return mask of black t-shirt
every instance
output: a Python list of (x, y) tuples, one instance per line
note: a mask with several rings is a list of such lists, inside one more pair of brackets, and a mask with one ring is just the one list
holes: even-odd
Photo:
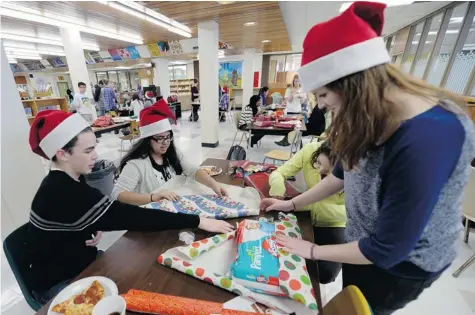
[(199, 91), (197, 87), (195, 86), (194, 85), (191, 89), (191, 98), (192, 102), (199, 98), (199, 96), (195, 96), (194, 94), (199, 94)]
[(80, 176), (80, 181), (76, 181), (63, 171), (52, 170), (44, 179), (32, 203), (29, 226), (29, 235), (27, 247), (29, 260), (25, 263), (30, 267), (28, 278), (30, 289), (37, 291), (44, 291), (61, 282), (75, 277), (96, 258), (97, 248), (85, 246), (86, 240), (92, 239), (91, 234), (101, 231), (128, 230), (135, 231), (157, 231), (171, 229), (196, 228), (199, 224), (199, 216), (176, 214), (143, 208), (111, 200), (97, 189), (93, 188), (86, 183), (84, 177)]

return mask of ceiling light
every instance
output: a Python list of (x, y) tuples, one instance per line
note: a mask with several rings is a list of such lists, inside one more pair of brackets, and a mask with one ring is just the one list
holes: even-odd
[[(26, 36), (21, 36), (12, 34), (8, 34), (0, 31), (0, 38), (16, 41), (22, 41), (27, 42), (44, 44), (56, 46), (64, 46), (62, 41), (58, 38), (57, 40), (34, 37)], [(97, 46), (89, 44), (83, 44), (83, 49), (94, 51), (100, 51), (100, 48)], [(16, 44), (17, 43), (8, 43), (8, 47), (12, 47), (27, 48), (20, 43)]]
[(272, 41), (267, 39), (265, 40), (260, 41), (263, 43), (269, 43)]
[(258, 23), (253, 21), (251, 22), (247, 22), (242, 25), (246, 26), (254, 26), (258, 24)]
[[(73, 27), (82, 32), (111, 38), (120, 40), (131, 43), (139, 44), (143, 44), (143, 39), (139, 36), (124, 36), (120, 34), (106, 31), (100, 29), (96, 29), (84, 24), (75, 24), (83, 22), (79, 20), (69, 18), (64, 16), (16, 5), (10, 2), (0, 2), (0, 6), (2, 7), (2, 15), (24, 20), (36, 22), (59, 27)], [(10, 8), (16, 9), (14, 11)]]
[(132, 1), (97, 1), (103, 4), (123, 12), (159, 26), (164, 28), (170, 31), (185, 37), (190, 38), (191, 36), (191, 29), (183, 24), (173, 20), (169, 18), (162, 14), (158, 13), (139, 4)]
[(222, 5), (226, 5), (231, 4), (237, 2), (235, 1), (217, 1), (218, 4)]
[(8, 59), (8, 63), (13, 64), (17, 64), (17, 60)]
[(35, 56), (39, 55), (37, 50), (31, 50), (21, 49), (17, 49), (5, 48), (6, 53), (9, 54), (14, 54), (31, 55), (35, 55)]
[[(412, 4), (415, 1), (403, 0), (380, 0), (376, 1), (368, 1), (371, 2), (375, 2), (384, 3), (389, 7), (399, 6)], [(353, 3), (354, 2), (346, 2), (342, 4), (339, 10), (340, 13), (348, 9)]]
[(10, 59), (18, 59), (35, 60), (39, 60), (43, 59), (39, 56), (32, 56), (18, 55), (14, 54), (16, 55), (7, 55), (7, 58)]
[(12, 48), (5, 46), (4, 45), (6, 53), (16, 54), (16, 53), (28, 55), (35, 55), (44, 54), (48, 55), (65, 56), (65, 55), (64, 51), (53, 51), (45, 50), (37, 49), (39, 50), (33, 49)]

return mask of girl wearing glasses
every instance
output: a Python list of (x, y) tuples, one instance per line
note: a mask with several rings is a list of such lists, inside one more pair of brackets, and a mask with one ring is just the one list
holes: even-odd
[(111, 197), (127, 204), (142, 205), (165, 199), (175, 201), (180, 197), (172, 191), (163, 190), (153, 193), (158, 188), (175, 176), (182, 175), (193, 178), (198, 182), (210, 188), (217, 194), (221, 196), (227, 196), (227, 192), (205, 171), (195, 166), (176, 150), (173, 140), (173, 132), (168, 118), (175, 120), (174, 116), (165, 101), (162, 99), (154, 105), (140, 112), (140, 126), (141, 138), (122, 159), (116, 174), (116, 182)]

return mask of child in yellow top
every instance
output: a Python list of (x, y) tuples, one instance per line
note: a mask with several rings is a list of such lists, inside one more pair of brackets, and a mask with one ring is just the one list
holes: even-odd
[[(323, 179), (327, 174), (331, 174), (335, 159), (327, 143), (318, 143), (313, 143), (307, 144), (288, 161), (271, 174), (269, 179), (270, 189), (270, 196), (277, 198), (283, 198), (285, 194), (285, 179), (295, 175), (302, 170), (308, 190)], [(304, 210), (310, 211), (314, 228), (314, 237), (315, 243), (319, 245), (340, 244), (344, 243), (344, 232), (346, 221), (346, 212), (344, 200), (344, 193), (341, 192), (321, 201), (307, 206)], [(324, 284), (333, 282), (341, 269), (341, 263), (330, 262), (326, 261), (318, 261), (320, 283)]]

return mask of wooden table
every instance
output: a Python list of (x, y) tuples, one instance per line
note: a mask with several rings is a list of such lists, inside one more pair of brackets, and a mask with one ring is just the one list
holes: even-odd
[[(253, 134), (256, 135), (264, 135), (285, 136), (289, 133), (295, 129), (291, 128), (280, 128), (272, 126), (268, 127), (260, 127), (255, 125), (254, 122), (252, 122), (246, 126), (245, 130), (248, 131), (248, 149), (250, 152), (251, 148), (251, 139)], [(301, 126), (299, 130), (302, 134), (302, 136), (307, 136), (308, 132), (306, 128), (306, 125), (302, 122)]]
[[(224, 303), (236, 296), (235, 294), (157, 263), (158, 256), (170, 248), (183, 245), (178, 238), (178, 230), (157, 232), (128, 232), (107, 250), (104, 255), (85, 269), (75, 280), (91, 276), (104, 276), (110, 278), (117, 284), (120, 294), (125, 293), (130, 289), (137, 289), (160, 293)], [(237, 179), (225, 174), (229, 167), (229, 161), (217, 159), (206, 159), (201, 165), (214, 165), (223, 168), (223, 173), (215, 177), (218, 182), (231, 185), (243, 186), (243, 179)], [(304, 239), (313, 242), (313, 231), (309, 212), (296, 213)], [(196, 239), (203, 239), (213, 234), (200, 230), (195, 230)], [(307, 262), (308, 271), (312, 274), (318, 274), (317, 265), (311, 262)], [(317, 279), (312, 279), (316, 295), (320, 296), (320, 290)], [(49, 307), (49, 303), (38, 311), (37, 315), (46, 315)], [(233, 224), (241, 219), (227, 220)], [(321, 307), (321, 301), (317, 299), (317, 304)], [(137, 314), (132, 312), (127, 312), (128, 315)]]
[(124, 122), (115, 124), (110, 126), (104, 127), (92, 127), (92, 129), (95, 134), (97, 138), (100, 138), (103, 133), (107, 133), (113, 131), (117, 131), (124, 128), (129, 127), (131, 123), (128, 121), (129, 122)]

